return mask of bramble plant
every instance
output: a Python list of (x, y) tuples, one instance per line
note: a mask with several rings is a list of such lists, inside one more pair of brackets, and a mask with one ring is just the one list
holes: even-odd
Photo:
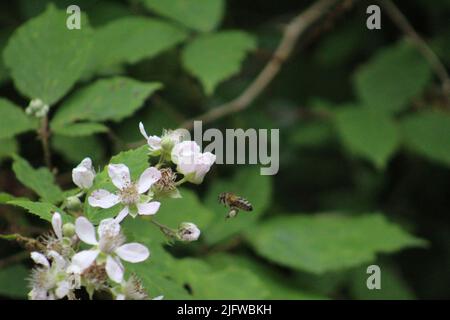
[(402, 299), (447, 297), (450, 265), (448, 221), (450, 168), (450, 102), (448, 1), (391, 1), (324, 0), (248, 1), (200, 0), (20, 0), (0, 3), (0, 71), (0, 299), (268, 299)]
[[(154, 217), (166, 197), (179, 198), (183, 197), (177, 187), (189, 181), (199, 185), (215, 161), (215, 156), (210, 152), (200, 153), (200, 147), (193, 141), (183, 141), (183, 137), (175, 131), (167, 131), (161, 136), (148, 136), (141, 122), (138, 127), (148, 142), (150, 163), (156, 164), (145, 169), (140, 175), (138, 181), (132, 181), (129, 167), (122, 163), (110, 163), (105, 169), (109, 177), (105, 177), (105, 171), (97, 176), (91, 161), (87, 156), (72, 172), (73, 183), (80, 189), (73, 191), (77, 194), (67, 197), (62, 203), (61, 208), (65, 208), (65, 212), (53, 212), (51, 220), (54, 233), (34, 242), (35, 247), (42, 250), (31, 252), (31, 257), (38, 266), (31, 271), (31, 290), (28, 295), (31, 300), (76, 299), (75, 291), (84, 288), (91, 299), (96, 291), (106, 292), (116, 299), (147, 299), (147, 294), (136, 275), (130, 275), (128, 279), (123, 278), (125, 271), (121, 260), (133, 263), (139, 263), (149, 258), (150, 252), (147, 247), (139, 243), (125, 243), (125, 237), (121, 229), (121, 223), (126, 217), (135, 218), (139, 215), (141, 219), (147, 218), (167, 237), (169, 242), (178, 241), (192, 242), (198, 239), (200, 231), (193, 222), (180, 222), (178, 229), (172, 228), (156, 221)], [(86, 217), (84, 209), (90, 206), (104, 209), (108, 209), (117, 205), (121, 208), (116, 217), (109, 217), (101, 220), (97, 228), (97, 234), (94, 226)], [(68, 215), (76, 217), (75, 223), (67, 222), (63, 224), (63, 220), (69, 220)], [(137, 166), (147, 166), (149, 162), (145, 159), (144, 163), (136, 163)], [(84, 244), (91, 246), (90, 250), (82, 250)], [(176, 164), (176, 172), (172, 171), (172, 164)], [(107, 191), (113, 187), (117, 188), (115, 192)], [(177, 181), (177, 174), (183, 177)], [(161, 295), (153, 299), (162, 299)]]

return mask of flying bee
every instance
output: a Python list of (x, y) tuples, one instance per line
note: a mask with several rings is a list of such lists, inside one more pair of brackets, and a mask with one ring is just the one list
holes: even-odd
[(244, 198), (237, 195), (231, 192), (224, 192), (219, 195), (219, 202), (230, 208), (230, 210), (226, 217), (227, 218), (232, 218), (236, 216), (240, 210), (246, 211), (250, 211), (254, 210), (252, 205), (249, 201)]

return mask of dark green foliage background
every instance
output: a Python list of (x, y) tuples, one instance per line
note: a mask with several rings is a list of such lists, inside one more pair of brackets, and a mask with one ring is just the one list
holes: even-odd
[[(196, 222), (202, 229), (202, 240), (192, 245), (164, 246), (164, 240), (150, 224), (128, 221), (124, 227), (129, 237), (147, 243), (152, 251), (152, 258), (145, 264), (128, 266), (141, 277), (151, 296), (162, 294), (167, 298), (304, 299), (314, 298), (373, 299), (411, 299), (450, 298), (450, 106), (441, 93), (440, 82), (427, 62), (382, 11), (382, 30), (367, 30), (366, 23), (368, 1), (348, 1), (353, 4), (343, 14), (327, 16), (301, 38), (292, 55), (268, 89), (247, 109), (204, 126), (218, 128), (280, 128), (280, 172), (272, 177), (262, 177), (255, 166), (216, 165), (201, 186), (183, 189), (183, 200), (164, 203), (157, 217), (172, 227), (184, 220)], [(97, 168), (102, 168), (112, 156), (143, 140), (138, 131), (137, 123), (143, 120), (149, 133), (159, 135), (163, 128), (175, 128), (190, 119), (234, 98), (244, 90), (270, 58), (281, 37), (282, 26), (313, 2), (300, 0), (227, 0), (223, 10), (200, 2), (201, 11), (186, 9), (181, 15), (149, 0), (109, 1), (52, 1), (63, 13), (68, 4), (78, 4), (91, 25), (88, 37), (95, 40), (89, 52), (88, 44), (65, 42), (90, 60), (81, 75), (73, 74), (57, 84), (69, 88), (48, 96), (53, 103), (50, 113), (52, 134), (51, 143), (58, 187), (53, 186), (51, 172), (30, 168), (21, 158), (25, 159), (35, 168), (44, 166), (40, 143), (36, 139), (36, 124), (22, 112), (36, 90), (34, 86), (42, 82), (39, 75), (26, 86), (18, 85), (10, 70), (34, 64), (24, 60), (34, 49), (5, 51), (10, 37), (20, 25), (43, 13), (49, 1), (20, 0), (0, 2), (0, 97), (0, 234), (16, 232), (34, 236), (49, 229), (49, 224), (19, 207), (26, 208), (45, 220), (52, 205), (30, 209), (30, 203), (15, 199), (17, 207), (6, 205), (11, 195), (58, 204), (65, 190), (72, 188), (70, 171), (84, 156), (91, 156)], [(399, 8), (448, 68), (450, 64), (450, 1), (396, 1)], [(0, 239), (0, 298), (25, 298), (26, 291), (24, 279), (31, 264), (18, 245)], [(239, 192), (253, 202), (256, 211), (248, 215), (242, 214), (232, 221), (224, 221), (225, 210), (216, 203), (217, 193), (228, 190)], [(380, 265), (382, 272), (382, 290), (370, 291), (366, 288), (366, 267), (374, 263)], [(129, 88), (128, 94), (109, 95), (118, 86)], [(45, 61), (57, 63), (57, 55)], [(88, 212), (94, 220), (99, 219), (95, 212)], [(139, 148), (133, 156), (143, 156)], [(90, 105), (89, 112), (79, 108)], [(208, 43), (218, 32), (221, 36)], [(119, 159), (132, 158), (122, 154)]]

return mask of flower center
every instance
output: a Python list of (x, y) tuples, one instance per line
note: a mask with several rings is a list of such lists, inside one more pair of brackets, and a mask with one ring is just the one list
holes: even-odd
[(119, 191), (119, 196), (122, 203), (126, 205), (134, 204), (138, 203), (140, 196), (137, 187), (134, 183), (132, 183)]

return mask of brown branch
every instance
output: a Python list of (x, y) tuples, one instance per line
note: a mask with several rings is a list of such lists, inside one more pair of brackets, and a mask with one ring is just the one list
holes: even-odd
[(442, 89), (447, 102), (450, 97), (450, 77), (444, 65), (435, 53), (423, 39), (414, 29), (407, 19), (394, 3), (390, 0), (379, 0), (379, 2), (386, 11), (388, 15), (394, 23), (416, 47), (417, 49), (429, 63), (435, 73), (442, 83)]
[(48, 170), (52, 171), (52, 164), (49, 143), (50, 134), (48, 126), (48, 117), (46, 114), (41, 120), (41, 125), (38, 131), (38, 135), (40, 140), (41, 140), (43, 152), (44, 154), (44, 159), (46, 166), (50, 169)]
[(299, 38), (307, 29), (321, 18), (338, 0), (319, 0), (294, 18), (286, 27), (283, 33), (281, 41), (274, 53), (271, 59), (256, 78), (246, 89), (242, 94), (233, 100), (217, 107), (194, 119), (187, 121), (183, 124), (183, 128), (192, 129), (194, 120), (200, 120), (205, 123), (213, 121), (225, 116), (242, 110), (248, 107), (266, 88), (276, 76), (284, 62), (288, 59), (294, 48)]

